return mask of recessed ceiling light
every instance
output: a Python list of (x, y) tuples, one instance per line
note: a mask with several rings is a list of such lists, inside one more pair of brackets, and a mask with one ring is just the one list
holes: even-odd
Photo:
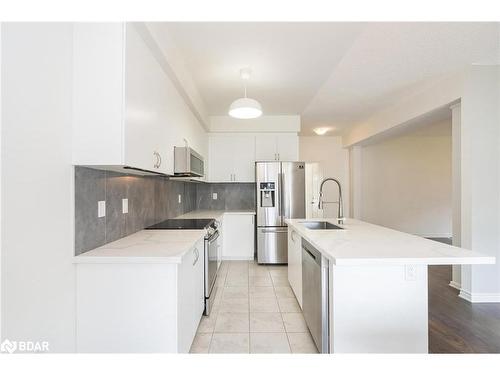
[(320, 128), (316, 128), (312, 130), (318, 135), (323, 135), (327, 133), (330, 129), (331, 128), (323, 127), (318, 127)]
[(230, 106), (228, 114), (232, 117), (240, 119), (250, 119), (260, 117), (262, 114), (262, 107), (258, 101), (247, 97), (247, 93), (246, 82), (250, 79), (251, 71), (248, 67), (240, 70), (240, 76), (244, 83), (244, 97), (234, 100)]

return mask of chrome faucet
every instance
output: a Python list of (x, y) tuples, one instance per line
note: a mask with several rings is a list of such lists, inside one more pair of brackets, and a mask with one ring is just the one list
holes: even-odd
[(345, 219), (343, 213), (343, 206), (342, 191), (340, 182), (337, 179), (333, 178), (326, 178), (321, 182), (320, 187), (319, 197), (318, 204), (318, 209), (322, 209), (324, 205), (323, 198), (323, 188), (324, 184), (328, 181), (332, 181), (336, 183), (338, 186), (339, 194), (339, 198), (338, 202), (331, 202), (334, 203), (338, 203), (338, 216), (337, 220), (339, 224), (342, 224)]

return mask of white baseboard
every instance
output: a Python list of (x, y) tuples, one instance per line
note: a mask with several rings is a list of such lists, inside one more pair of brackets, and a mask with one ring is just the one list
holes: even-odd
[(500, 303), (500, 293), (470, 293), (469, 291), (461, 290), (460, 289), (459, 297), (464, 299), (472, 303)]
[(449, 282), (449, 286), (450, 286), (458, 290), (461, 290), (461, 284), (456, 282), (452, 280), (452, 281)]
[(429, 238), (452, 238), (452, 235), (448, 233), (412, 233), (415, 235), (420, 237)]

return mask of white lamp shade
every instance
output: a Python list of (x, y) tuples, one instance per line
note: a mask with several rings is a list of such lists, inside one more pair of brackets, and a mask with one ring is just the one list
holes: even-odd
[(241, 98), (234, 101), (230, 106), (228, 114), (232, 117), (240, 119), (250, 119), (260, 117), (262, 114), (262, 108), (259, 102), (253, 99), (249, 98)]

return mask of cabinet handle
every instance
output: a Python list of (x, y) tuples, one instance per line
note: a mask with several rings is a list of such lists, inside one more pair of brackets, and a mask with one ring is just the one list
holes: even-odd
[(155, 162), (153, 166), (155, 168), (159, 168), (160, 161), (160, 157), (158, 152), (154, 151), (153, 154), (155, 158), (156, 161)]
[(234, 178), (234, 180), (232, 181), (236, 182), (236, 174), (233, 174)]
[(195, 247), (194, 252), (196, 256), (196, 257), (192, 264), (193, 266), (198, 262), (199, 258), (199, 252), (197, 248), (196, 249)]
[(280, 160), (280, 154), (278, 152), (277, 156), (278, 154), (278, 159), (276, 160)]
[(296, 242), (294, 236), (295, 232), (293, 231), (291, 231), (291, 238), (294, 243)]
[(158, 168), (161, 166), (162, 162), (161, 154), (157, 153), (159, 159)]

